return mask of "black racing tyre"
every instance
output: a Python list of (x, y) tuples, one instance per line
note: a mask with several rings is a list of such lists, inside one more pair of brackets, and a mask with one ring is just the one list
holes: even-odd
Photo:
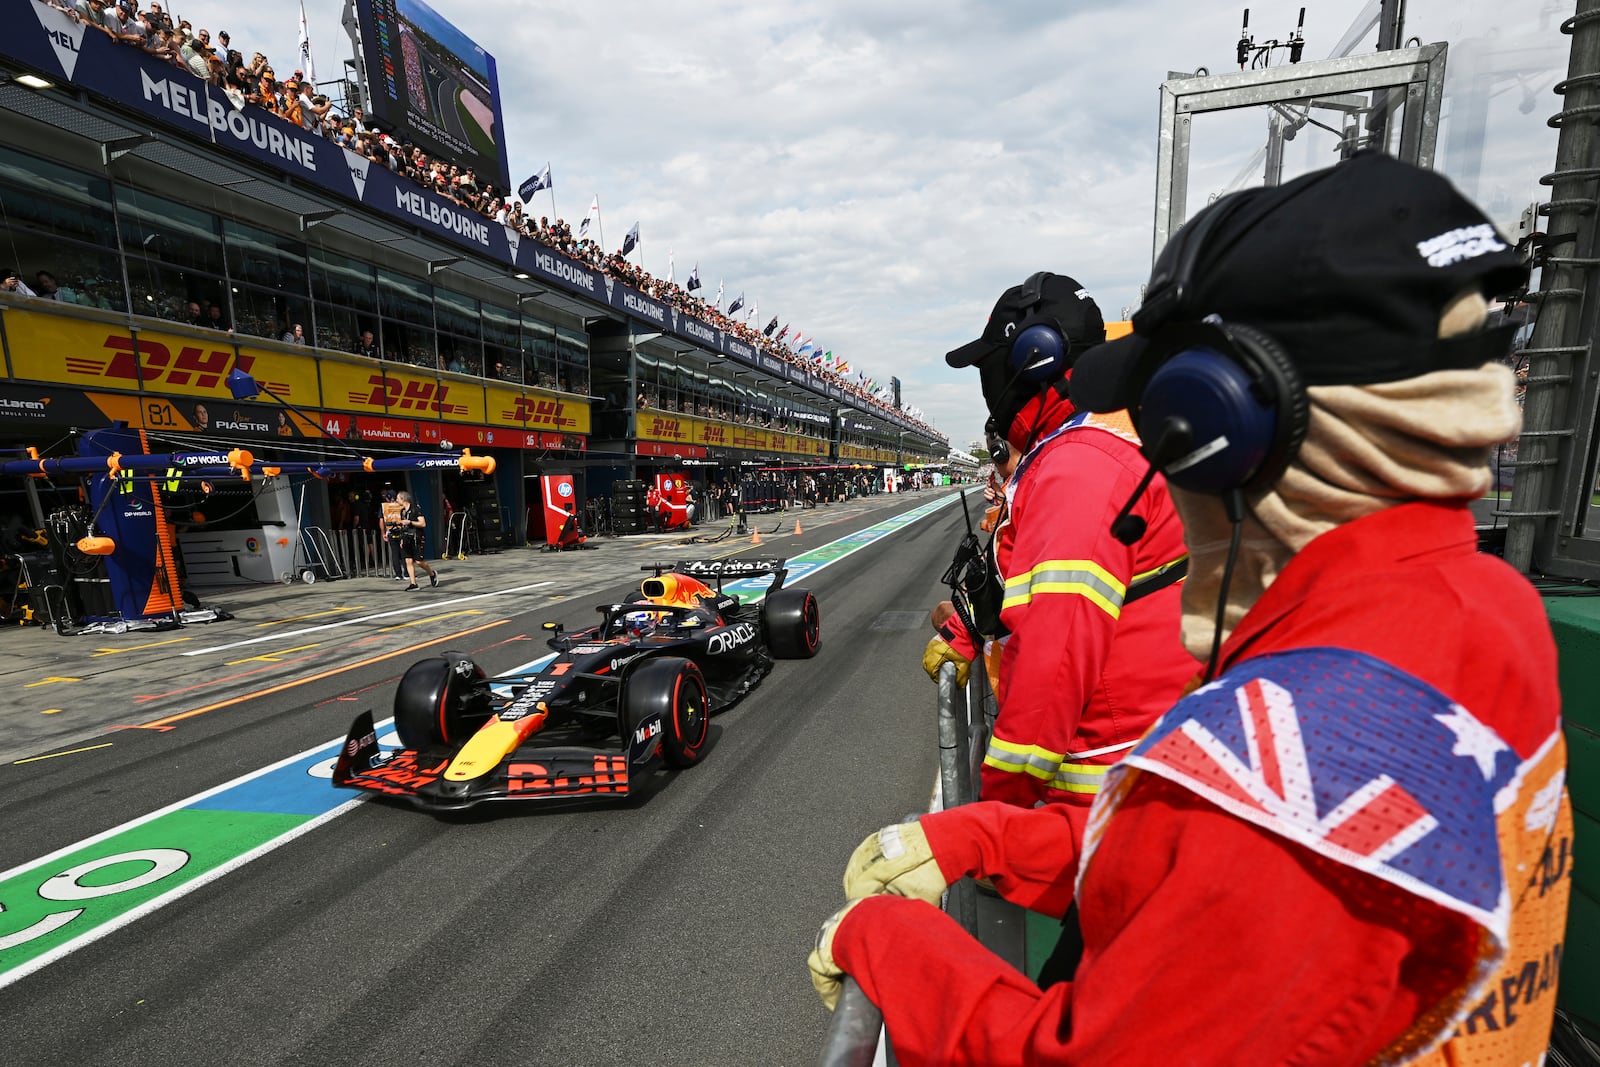
[(625, 684), (626, 722), (633, 728), (659, 715), (662, 727), (660, 735), (662, 757), (668, 766), (682, 769), (698, 763), (702, 758), (709, 735), (710, 706), (704, 679), (698, 667), (688, 659), (664, 657), (647, 661), (631, 671)]
[(808, 590), (796, 588), (784, 588), (769, 594), (763, 602), (760, 611), (760, 620), (764, 638), (771, 653), (776, 659), (801, 659), (815, 656), (820, 646), (820, 612), (816, 599)]
[(394, 713), (396, 731), (404, 748), (418, 750), (460, 745), (493, 715), (492, 698), (484, 671), (468, 657), (459, 653), (446, 654), (414, 663), (405, 673), (395, 691)]

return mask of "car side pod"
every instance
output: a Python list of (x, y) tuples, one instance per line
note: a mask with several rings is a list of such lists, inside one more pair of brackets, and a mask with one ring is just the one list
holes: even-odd
[(368, 710), (361, 713), (354, 721), (334, 766), (332, 777), (333, 784), (337, 786), (347, 785), (353, 777), (371, 770), (373, 765), (373, 758), (379, 751), (372, 712)]

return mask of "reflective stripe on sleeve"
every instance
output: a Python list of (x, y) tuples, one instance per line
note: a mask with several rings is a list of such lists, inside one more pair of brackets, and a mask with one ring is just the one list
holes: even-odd
[(1052, 752), (1040, 746), (1029, 746), (1017, 744), (995, 737), (990, 741), (984, 760), (986, 766), (1005, 773), (1024, 773), (1044, 781), (1048, 787), (1069, 792), (1088, 794), (1097, 794), (1109, 765), (1063, 762), (1065, 754)]
[(1093, 602), (1114, 619), (1119, 617), (1126, 592), (1125, 586), (1100, 565), (1088, 560), (1051, 560), (1042, 562), (1026, 573), (1013, 576), (1006, 581), (1002, 610), (1030, 603), (1036, 595), (1055, 593), (1079, 595)]

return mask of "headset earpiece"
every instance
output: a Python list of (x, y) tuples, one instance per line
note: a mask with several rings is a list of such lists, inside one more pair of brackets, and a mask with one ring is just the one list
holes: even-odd
[(1036, 385), (1044, 384), (1063, 376), (1070, 367), (1071, 344), (1055, 317), (1038, 314), (1038, 308), (1043, 299), (1042, 286), (1047, 273), (1037, 272), (1024, 281), (1017, 299), (1019, 307), (1029, 310), (1029, 315), (1010, 329), (1009, 365), (1015, 378)]
[(1192, 450), (1162, 466), (1169, 483), (1196, 492), (1217, 494), (1269, 485), (1284, 471), (1305, 437), (1310, 403), (1290, 358), (1270, 336), (1246, 326), (1210, 323), (1176, 328), (1161, 343), (1175, 354), (1159, 363), (1142, 391), (1136, 421), (1144, 439), (1170, 419), (1183, 419), (1192, 429)]

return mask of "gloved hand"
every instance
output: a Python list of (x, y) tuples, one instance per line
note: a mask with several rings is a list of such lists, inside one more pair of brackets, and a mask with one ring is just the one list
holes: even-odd
[(843, 880), (845, 895), (850, 901), (877, 894), (888, 894), (917, 899), (938, 907), (948, 884), (932, 852), (922, 827), (915, 821), (887, 826), (868, 836), (851, 854)]
[(931, 679), (938, 681), (940, 665), (947, 662), (957, 666), (957, 684), (962, 687), (966, 687), (970, 672), (971, 662), (962, 656), (941, 636), (935, 636), (928, 641), (922, 660), (922, 666)]
[(844, 973), (834, 962), (832, 954), (833, 939), (841, 920), (861, 901), (853, 900), (824, 922), (819, 932), (813, 949), (807, 958), (807, 965), (811, 973), (811, 980), (828, 1011), (835, 1010), (841, 992)]

